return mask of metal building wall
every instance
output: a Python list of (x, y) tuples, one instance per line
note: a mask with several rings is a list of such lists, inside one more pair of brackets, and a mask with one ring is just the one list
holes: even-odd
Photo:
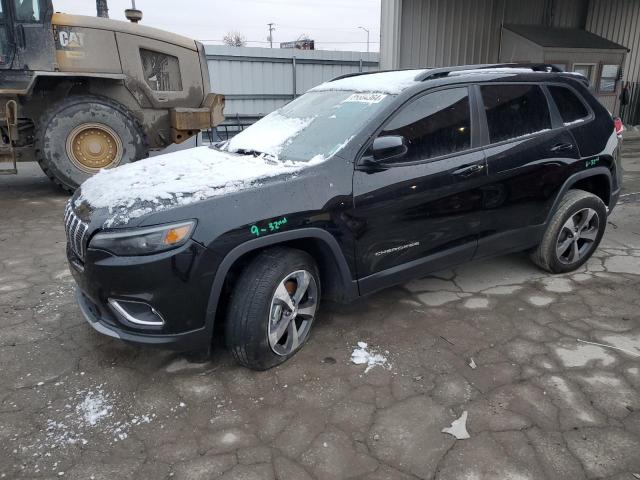
[[(402, 9), (402, 0), (382, 0), (381, 5), (381, 20), (380, 33), (381, 37), (380, 46), (380, 69), (385, 70), (399, 68), (400, 44), (400, 28)], [(382, 59), (387, 60), (384, 63)]]
[(631, 103), (622, 109), (621, 115), (626, 123), (640, 124), (640, 0), (591, 0), (586, 25), (587, 30), (627, 47), (631, 51), (627, 54), (623, 70), (623, 82), (629, 82), (632, 94)]
[(378, 53), (334, 51), (306, 51), (291, 49), (275, 49), (251, 47), (237, 47), (206, 45), (205, 50), (208, 62), (212, 91), (224, 94), (226, 98), (225, 114), (229, 120), (234, 116), (262, 116), (278, 108), (309, 89), (323, 82), (339, 75), (361, 71), (378, 70)]
[(624, 46), (631, 50), (631, 54), (627, 55), (624, 71), (625, 79), (636, 82), (640, 81), (640, 2), (636, 0), (591, 0), (586, 26), (587, 30)]
[(400, 30), (400, 68), (425, 67), (434, 67), (470, 63), (484, 63), (496, 60), (502, 5), (494, 0), (475, 0), (471, 2), (467, 0), (403, 0)]
[(589, 4), (589, 0), (555, 0), (553, 6), (551, 22), (552, 26), (568, 28), (577, 28), (584, 29), (587, 17)]
[[(502, 23), (550, 25), (564, 27), (584, 27), (589, 0), (383, 0), (382, 15), (399, 12), (400, 21), (394, 23), (393, 19), (381, 18), (381, 64), (383, 68), (404, 68), (430, 66), (436, 67), (461, 64), (497, 62)], [(393, 42), (399, 25), (399, 41)]]

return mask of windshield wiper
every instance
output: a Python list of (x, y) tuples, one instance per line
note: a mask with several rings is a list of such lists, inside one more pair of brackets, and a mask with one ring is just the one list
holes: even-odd
[(271, 153), (263, 152), (253, 149), (238, 149), (233, 153), (237, 153), (243, 155), (251, 155), (255, 157), (262, 157), (266, 160), (272, 162), (277, 162), (277, 156)]

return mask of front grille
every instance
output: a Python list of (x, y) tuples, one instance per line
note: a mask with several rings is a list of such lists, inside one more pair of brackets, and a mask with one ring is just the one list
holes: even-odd
[(71, 250), (80, 260), (84, 261), (85, 251), (85, 242), (88, 229), (88, 225), (80, 220), (80, 219), (74, 212), (70, 201), (66, 206), (64, 219), (66, 235), (68, 244)]

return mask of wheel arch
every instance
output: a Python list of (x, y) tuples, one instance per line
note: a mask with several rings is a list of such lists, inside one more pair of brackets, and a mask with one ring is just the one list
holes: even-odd
[(35, 118), (41, 115), (51, 106), (70, 96), (92, 96), (104, 98), (118, 104), (131, 113), (137, 114), (143, 107), (127, 86), (124, 74), (101, 74), (79, 73), (77, 74), (51, 75), (39, 75), (35, 77), (29, 91), (27, 103), (34, 105), (31, 109)]
[(304, 228), (293, 231), (279, 233), (251, 240), (240, 245), (231, 250), (223, 259), (214, 277), (206, 313), (206, 324), (212, 334), (217, 316), (222, 313), (223, 306), (220, 298), (229, 280), (233, 280), (232, 276), (259, 252), (269, 247), (282, 246), (298, 249), (309, 253), (316, 261), (320, 272), (323, 297), (340, 302), (348, 301), (358, 296), (357, 282), (353, 278), (345, 257), (336, 240), (331, 234), (324, 230), (317, 228)]
[(609, 209), (612, 204), (612, 179), (610, 170), (605, 167), (596, 167), (588, 170), (584, 170), (571, 175), (564, 183), (553, 200), (552, 206), (548, 214), (545, 224), (547, 225), (557, 210), (564, 195), (571, 189), (579, 189), (587, 191), (599, 197)]

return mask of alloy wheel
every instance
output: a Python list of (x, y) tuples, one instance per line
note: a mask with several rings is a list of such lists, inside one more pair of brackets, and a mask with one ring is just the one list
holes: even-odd
[(586, 208), (580, 210), (571, 216), (565, 223), (561, 229), (558, 238), (556, 246), (556, 254), (559, 261), (564, 264), (572, 264), (577, 262), (584, 258), (592, 249), (598, 236), (600, 225), (600, 220), (596, 211), (591, 208)]
[(268, 323), (268, 340), (272, 351), (278, 355), (287, 356), (296, 350), (306, 339), (310, 331), (318, 306), (318, 288), (314, 276), (306, 270), (297, 270), (287, 275), (278, 285), (272, 298)]

